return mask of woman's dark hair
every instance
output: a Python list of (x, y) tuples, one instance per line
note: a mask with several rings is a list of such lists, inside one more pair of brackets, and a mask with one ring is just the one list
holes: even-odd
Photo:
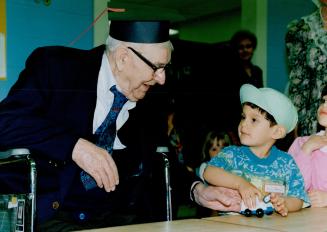
[(257, 44), (257, 39), (255, 35), (251, 32), (247, 30), (239, 30), (241, 31), (237, 31), (232, 37), (230, 41), (231, 46), (235, 49), (238, 49), (239, 44), (242, 40), (247, 39), (249, 39), (252, 43), (254, 49), (256, 48)]

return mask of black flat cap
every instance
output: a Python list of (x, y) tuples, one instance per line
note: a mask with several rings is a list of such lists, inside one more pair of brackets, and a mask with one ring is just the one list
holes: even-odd
[(158, 43), (165, 42), (169, 40), (169, 20), (161, 20), (157, 21), (145, 20), (140, 21), (136, 20), (112, 20), (110, 26), (109, 35), (115, 39), (127, 42), (142, 43)]

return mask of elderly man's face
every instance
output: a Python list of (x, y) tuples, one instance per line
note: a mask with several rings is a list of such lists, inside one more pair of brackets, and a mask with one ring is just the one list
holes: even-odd
[(165, 67), (166, 64), (169, 63), (171, 57), (171, 53), (170, 49), (160, 46), (152, 44), (151, 45), (147, 44), (149, 45), (144, 45), (138, 48), (128, 49), (130, 60), (130, 65), (126, 67), (126, 78), (125, 83), (127, 83), (124, 89), (124, 92), (129, 99), (133, 101), (137, 101), (143, 98), (150, 87), (158, 83), (158, 84), (163, 85), (166, 79), (166, 74), (164, 69), (160, 68), (155, 71), (138, 55), (136, 53), (142, 54), (140, 55), (147, 60), (157, 67)]

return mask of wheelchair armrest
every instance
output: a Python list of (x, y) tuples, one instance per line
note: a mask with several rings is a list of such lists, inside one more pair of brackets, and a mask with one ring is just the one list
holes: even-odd
[(30, 155), (30, 153), (29, 149), (23, 148), (13, 148), (15, 149), (11, 149), (4, 151), (0, 151), (0, 160), (2, 159), (6, 159), (12, 157), (23, 157), (29, 155)]

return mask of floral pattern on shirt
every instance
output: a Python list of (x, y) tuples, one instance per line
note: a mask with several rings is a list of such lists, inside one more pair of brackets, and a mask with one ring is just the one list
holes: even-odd
[(324, 29), (320, 17), (319, 10), (312, 14), (301, 19), (292, 21), (288, 26), (288, 30), (286, 36), (286, 50), (289, 69), (289, 96), (297, 108), (299, 116), (298, 133), (301, 136), (313, 134), (317, 132), (317, 123), (316, 112), (319, 106), (320, 97), (323, 86), (327, 83), (327, 33)]
[(230, 146), (225, 148), (216, 156), (211, 159), (208, 164), (217, 167), (222, 168), (226, 171), (242, 177), (256, 186), (260, 190), (263, 192), (264, 188), (263, 184), (277, 184), (284, 185), (286, 190), (285, 195), (301, 199), (305, 202), (309, 202), (309, 199), (305, 191), (304, 180), (302, 175), (294, 159), (288, 154), (280, 150), (273, 146), (268, 157), (264, 158), (260, 158), (253, 154), (248, 146)]

